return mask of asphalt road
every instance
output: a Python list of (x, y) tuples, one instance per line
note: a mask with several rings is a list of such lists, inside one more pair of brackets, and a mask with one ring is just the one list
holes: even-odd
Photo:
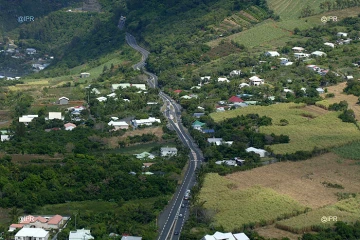
[[(179, 185), (172, 199), (159, 217), (158, 221), (159, 231), (158, 240), (179, 239), (185, 221), (189, 214), (189, 207), (188, 200), (184, 199), (186, 191), (194, 186), (196, 178), (195, 171), (201, 164), (203, 159), (203, 155), (201, 151), (195, 143), (185, 127), (181, 124), (181, 106), (163, 92), (160, 90), (159, 95), (167, 105), (164, 115), (167, 117), (169, 123), (176, 132), (182, 143), (190, 149), (189, 160), (189, 165), (181, 185)], [(133, 66), (133, 68), (139, 70), (141, 69), (149, 76), (148, 81), (149, 86), (153, 88), (157, 88), (157, 77), (154, 73), (147, 72), (144, 68), (146, 64), (146, 60), (150, 52), (138, 46), (134, 37), (130, 34), (126, 32), (126, 40), (129, 46), (130, 46), (142, 54), (142, 60)]]

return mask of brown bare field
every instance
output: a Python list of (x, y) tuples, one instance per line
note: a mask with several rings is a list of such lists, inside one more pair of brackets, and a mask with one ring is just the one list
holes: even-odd
[(327, 113), (329, 111), (327, 110), (322, 108), (314, 105), (308, 105), (303, 108), (303, 109), (310, 112), (311, 113), (315, 113), (317, 115), (322, 115)]
[(290, 239), (291, 240), (298, 240), (299, 236), (300, 237), (302, 236), (300, 234), (296, 234), (283, 230), (279, 229), (275, 227), (275, 224), (274, 224), (263, 227), (257, 228), (256, 229), (256, 230), (259, 234), (260, 235), (266, 238), (274, 238), (281, 239), (286, 237)]
[(158, 137), (160, 139), (162, 138), (163, 132), (162, 127), (151, 127), (153, 128), (148, 128), (132, 130), (127, 130), (124, 135), (120, 136), (117, 136), (104, 139), (103, 140), (108, 147), (112, 149), (120, 147), (119, 146), (119, 141), (125, 140), (128, 136), (132, 136), (146, 134), (151, 134), (151, 133)]
[(327, 98), (326, 101), (330, 104), (337, 103), (344, 100), (348, 102), (349, 106), (349, 108), (353, 110), (355, 114), (357, 120), (360, 121), (360, 105), (357, 104), (359, 98), (353, 95), (348, 95), (344, 93), (343, 94), (343, 90), (346, 86), (346, 82), (343, 82), (337, 85), (328, 87), (328, 93), (334, 93), (336, 97), (332, 98)]
[[(343, 159), (333, 153), (328, 153), (305, 161), (295, 162), (282, 162), (265, 166), (248, 171), (235, 173), (225, 176), (236, 183), (236, 188), (242, 190), (257, 185), (272, 189), (281, 194), (287, 195), (300, 203), (313, 209), (336, 203), (338, 200), (335, 194), (338, 192), (360, 192), (360, 165), (355, 165), (356, 161)], [(345, 189), (329, 188), (324, 186), (322, 182), (342, 185)]]

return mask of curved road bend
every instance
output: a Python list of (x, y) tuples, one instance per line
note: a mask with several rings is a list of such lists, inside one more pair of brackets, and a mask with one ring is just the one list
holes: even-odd
[[(185, 220), (189, 213), (187, 200), (184, 200), (184, 196), (187, 190), (192, 188), (195, 183), (195, 170), (201, 165), (203, 158), (202, 153), (186, 129), (181, 122), (181, 106), (178, 104), (170, 97), (160, 90), (159, 95), (167, 105), (166, 109), (164, 113), (165, 116), (172, 127), (176, 132), (182, 143), (190, 149), (189, 159), (190, 159), (188, 168), (181, 184), (177, 189), (172, 199), (159, 218), (158, 224), (159, 226), (159, 233), (158, 240), (166, 240), (179, 239), (182, 228), (184, 224)], [(157, 88), (157, 77), (155, 74), (148, 72), (144, 69), (145, 63), (147, 58), (150, 53), (146, 50), (137, 45), (135, 38), (130, 34), (126, 32), (126, 40), (129, 46), (142, 54), (142, 60), (133, 66), (133, 68), (138, 70), (143, 69), (145, 74), (149, 75), (148, 83), (150, 87)], [(184, 203), (185, 207), (181, 207)], [(183, 217), (179, 217), (180, 213)], [(174, 235), (177, 231), (178, 235)]]

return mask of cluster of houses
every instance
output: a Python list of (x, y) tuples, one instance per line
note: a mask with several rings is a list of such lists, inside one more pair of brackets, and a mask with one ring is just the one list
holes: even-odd
[[(99, 102), (104, 102), (108, 100), (108, 98), (114, 98), (114, 100), (118, 100), (117, 99), (115, 91), (120, 88), (120, 89), (124, 89), (130, 87), (134, 87), (140, 90), (138, 93), (141, 93), (142, 91), (146, 91), (146, 88), (147, 89), (145, 84), (137, 84), (125, 83), (122, 83), (118, 84), (112, 84), (111, 90), (113, 92), (105, 96), (103, 96), (96, 98)], [(100, 94), (99, 90), (95, 88), (94, 87), (91, 91), (96, 94)], [(123, 99), (124, 101), (129, 102), (131, 101), (128, 99)]]

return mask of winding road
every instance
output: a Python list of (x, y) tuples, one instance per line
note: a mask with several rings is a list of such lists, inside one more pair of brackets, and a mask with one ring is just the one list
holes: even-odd
[[(166, 240), (179, 239), (183, 227), (186, 219), (189, 215), (189, 207), (188, 200), (184, 200), (185, 193), (194, 186), (196, 178), (195, 173), (196, 169), (201, 165), (203, 159), (203, 155), (201, 151), (195, 143), (185, 127), (181, 124), (181, 106), (175, 102), (172, 98), (160, 90), (159, 95), (166, 104), (166, 109), (164, 112), (165, 117), (167, 118), (169, 123), (176, 132), (182, 143), (190, 149), (188, 168), (182, 181), (181, 185), (179, 185), (172, 199), (159, 217), (158, 221), (159, 231), (158, 240)], [(157, 81), (158, 79), (156, 75), (145, 70), (146, 61), (150, 52), (139, 46), (136, 42), (135, 38), (130, 34), (126, 32), (126, 40), (129, 46), (142, 54), (142, 58), (140, 62), (134, 65), (133, 68), (137, 70), (141, 69), (149, 76), (148, 81), (148, 85), (152, 88), (158, 88)]]

